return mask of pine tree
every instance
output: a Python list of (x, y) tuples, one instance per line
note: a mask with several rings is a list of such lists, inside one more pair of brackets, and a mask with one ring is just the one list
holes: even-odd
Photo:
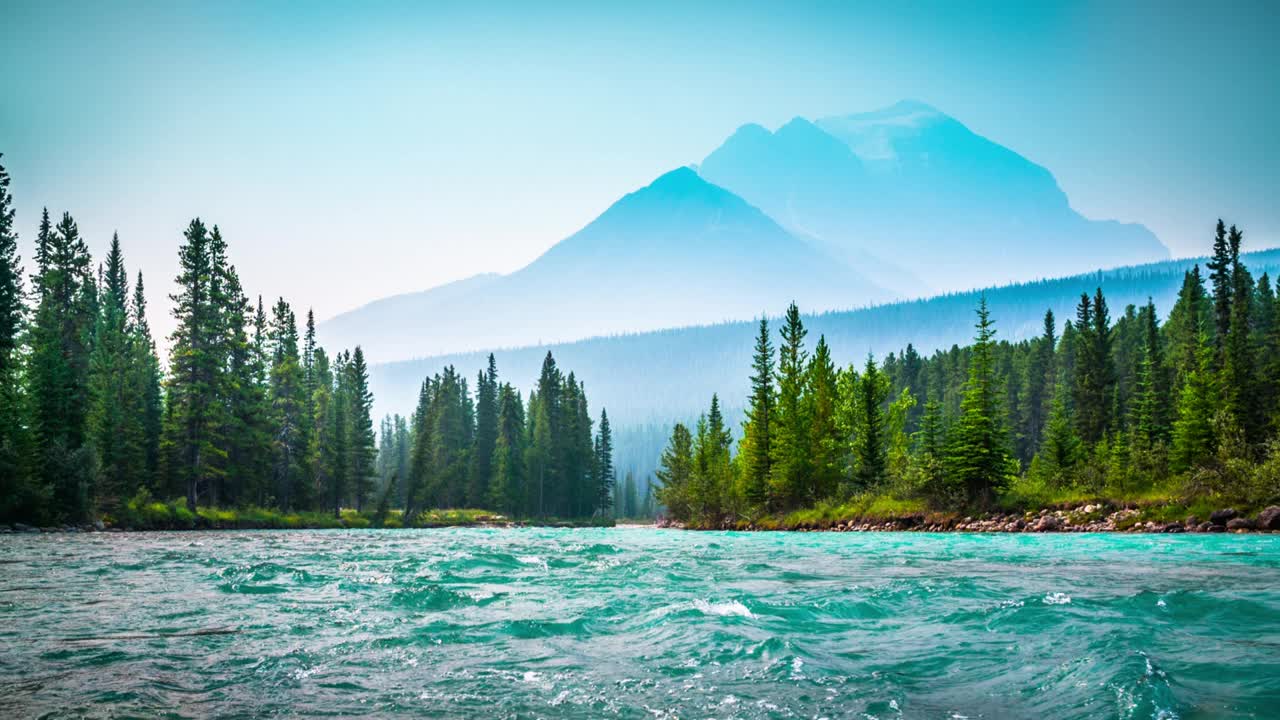
[(1174, 398), (1179, 396), (1188, 376), (1199, 369), (1201, 340), (1204, 334), (1212, 335), (1213, 307), (1205, 288), (1198, 264), (1186, 273), (1176, 301), (1163, 328), (1167, 347), (1172, 379), (1172, 391)]
[[(846, 460), (846, 448), (837, 421), (837, 410), (839, 402), (837, 375), (825, 337), (820, 337), (809, 364), (808, 372), (805, 414), (808, 419), (809, 437), (807, 443), (811, 453), (810, 468), (810, 481), (805, 492), (805, 499), (810, 503), (835, 495)], [(713, 403), (713, 409), (718, 410)]]
[(1233, 258), (1225, 226), (1220, 218), (1216, 226), (1212, 257), (1207, 266), (1210, 271), (1209, 279), (1213, 286), (1213, 303), (1214, 331), (1213, 338), (1216, 357), (1216, 367), (1220, 367), (1231, 322), (1231, 302), (1234, 268), (1237, 261)]
[(530, 512), (523, 502), (526, 494), (524, 470), (525, 440), (525, 414), (521, 395), (509, 384), (502, 384), (498, 391), (498, 414), (492, 464), (492, 479), (489, 486), (489, 506), (500, 512), (511, 514), (526, 514)]
[(969, 370), (969, 379), (964, 391), (960, 415), (952, 431), (946, 457), (946, 466), (949, 478), (964, 488), (967, 499), (971, 504), (985, 507), (991, 505), (995, 492), (1005, 484), (1008, 473), (1008, 457), (998, 420), (1000, 412), (994, 369), (994, 332), (984, 294), (980, 299), (977, 311), (978, 319)]
[(0, 521), (23, 518), (34, 518), (38, 511), (24, 460), (29, 449), (22, 395), (19, 388), (21, 377), (20, 339), (25, 313), (21, 263), (17, 248), (18, 236), (14, 226), (15, 213), (9, 188), (10, 178), (4, 167), (0, 164)]
[(460, 507), (465, 500), (468, 457), (472, 441), (472, 419), (466, 382), (453, 366), (447, 366), (434, 382), (434, 397), (428, 418), (431, 440), (430, 458), (432, 482), (427, 487), (429, 500), (435, 507), (450, 508)]
[(754, 351), (753, 370), (747, 417), (743, 432), (743, 450), (747, 453), (744, 488), (745, 500), (754, 508), (763, 508), (769, 500), (769, 481), (772, 470), (772, 457), (771, 442), (775, 409), (775, 390), (773, 382), (773, 350), (769, 338), (767, 319), (761, 318)]
[(1187, 377), (1178, 400), (1177, 417), (1173, 425), (1173, 444), (1171, 456), (1171, 468), (1178, 473), (1210, 461), (1217, 449), (1217, 437), (1214, 418), (1217, 414), (1217, 374), (1213, 369), (1213, 353), (1206, 333), (1200, 337), (1199, 367)]
[(160, 450), (164, 405), (162, 389), (162, 376), (159, 359), (146, 315), (146, 304), (143, 276), (140, 270), (135, 281), (131, 309), (131, 333), (134, 356), (131, 372), (137, 375), (134, 385), (141, 388), (143, 409), (142, 426), (142, 445), (144, 461), (144, 469), (138, 485), (156, 491), (159, 478), (160, 462)]
[(1055, 319), (1052, 310), (1047, 310), (1044, 317), (1042, 334), (1033, 347), (1031, 357), (1026, 368), (1019, 436), (1021, 450), (1020, 459), (1026, 462), (1038, 451), (1055, 391), (1056, 369), (1054, 361), (1057, 343)]
[(308, 308), (302, 353), (303, 378), (306, 391), (309, 397), (314, 392), (317, 384), (314, 369), (314, 357), (317, 349), (315, 321), (313, 308)]
[(1257, 360), (1256, 371), (1256, 404), (1262, 416), (1262, 430), (1265, 434), (1274, 435), (1276, 431), (1276, 415), (1280, 408), (1280, 305), (1268, 274), (1264, 273), (1259, 279), (1255, 293), (1253, 318), (1253, 341)]
[(772, 427), (773, 435), (770, 446), (772, 454), (771, 479), (773, 500), (781, 507), (795, 506), (803, 497), (809, 475), (810, 454), (807, 441), (809, 436), (809, 422), (802, 399), (806, 392), (807, 354), (802, 346), (806, 333), (797, 306), (792, 302), (787, 310), (780, 333), (782, 341), (779, 347), (776, 412)]
[(656, 474), (661, 486), (657, 492), (657, 498), (676, 518), (689, 517), (690, 505), (690, 490), (694, 477), (693, 438), (687, 427), (677, 422), (673, 428), (670, 440), (660, 459), (660, 468)]
[(596, 492), (595, 509), (598, 513), (608, 514), (614, 505), (612, 490), (617, 478), (613, 463), (613, 442), (611, 429), (606, 411), (602, 409), (598, 434), (595, 444), (595, 472), (597, 488)]
[(1100, 287), (1092, 300), (1083, 293), (1077, 311), (1073, 409), (1081, 439), (1091, 443), (1100, 440), (1111, 426), (1111, 415), (1114, 408), (1115, 375), (1111, 350), (1112, 344), (1108, 310)]
[(67, 213), (51, 232), (42, 227), (42, 236), (38, 241), (38, 277), (35, 283), (38, 300), (32, 331), (28, 371), (35, 445), (33, 464), (43, 494), (51, 493), (53, 505), (49, 516), (79, 522), (91, 513), (96, 480), (96, 453), (85, 445), (88, 430), (90, 349), (96, 312), (96, 287), (90, 271), (90, 256), (76, 224)]
[(376, 453), (375, 440), (371, 416), (373, 397), (369, 389), (369, 378), (368, 369), (361, 346), (357, 345), (345, 367), (349, 390), (346, 397), (348, 419), (350, 431), (349, 450), (350, 474), (356, 509), (363, 510), (367, 500), (371, 499), (373, 491), (374, 463)]
[(484, 507), (490, 499), (489, 485), (493, 477), (493, 462), (498, 433), (498, 377), (494, 355), (489, 353), (487, 370), (478, 374), (476, 390), (476, 429), (470, 461), (467, 504), (473, 507)]
[(341, 516), (341, 509), (352, 488), (351, 438), (350, 426), (351, 390), (345, 353), (338, 353), (331, 366), (326, 355), (317, 348), (314, 369), (317, 388), (312, 407), (322, 439), (317, 445), (315, 464), (317, 471), (317, 489), (322, 492), (336, 519)]
[(1225, 406), (1243, 432), (1246, 442), (1252, 445), (1260, 443), (1267, 413), (1273, 408), (1264, 408), (1258, 403), (1259, 391), (1256, 385), (1256, 364), (1252, 314), (1255, 288), (1251, 274), (1239, 260), (1240, 246), (1244, 235), (1233, 225), (1228, 232), (1229, 257), (1231, 262), (1230, 319), (1226, 337), (1222, 347), (1222, 379), (1220, 387), (1224, 394)]
[(527, 472), (531, 495), (530, 510), (540, 517), (546, 517), (549, 498), (555, 498), (562, 486), (560, 481), (563, 461), (561, 430), (561, 399), (563, 379), (550, 352), (545, 357), (537, 385), (536, 400), (529, 403), (530, 443)]
[(873, 357), (868, 356), (863, 373), (857, 378), (855, 403), (857, 419), (853, 439), (854, 454), (856, 462), (856, 482), (862, 488), (870, 488), (886, 479), (887, 455), (884, 409), (890, 390), (887, 379), (877, 366)]
[(303, 464), (306, 444), (303, 428), (306, 405), (303, 370), (300, 362), (296, 316), (284, 298), (279, 298), (273, 308), (268, 335), (271, 357), (269, 396), (272, 440), (272, 481), (278, 505), (285, 510), (310, 506), (310, 484), (306, 481)]
[(1137, 360), (1135, 373), (1136, 387), (1132, 403), (1132, 426), (1143, 447), (1149, 448), (1167, 440), (1169, 431), (1168, 392), (1168, 375), (1164, 360), (1163, 339), (1159, 329), (1156, 310), (1150, 299), (1139, 315), (1143, 333), (1142, 350)]
[(91, 437), (99, 454), (100, 476), (99, 500), (105, 507), (114, 508), (138, 489), (139, 480), (145, 478), (145, 388), (140, 382), (144, 379), (132, 370), (136, 357), (129, 325), (129, 289), (119, 238), (114, 235), (105, 268), (90, 360), (90, 408), (87, 420)]
[(216, 480), (221, 475), (225, 452), (219, 430), (224, 426), (221, 420), (223, 371), (226, 365), (216, 276), (220, 274), (218, 250), (204, 224), (198, 218), (192, 220), (184, 234), (185, 243), (179, 249), (180, 272), (176, 280), (180, 289), (178, 294), (171, 296), (177, 327), (171, 336), (170, 371), (168, 378), (167, 413), (164, 443), (169, 447), (168, 457), (175, 466), (169, 468), (168, 475), (185, 494), (188, 510), (195, 511), (200, 490)]
[(428, 499), (428, 492), (434, 483), (434, 476), (431, 453), (434, 445), (432, 415), (436, 387), (432, 378), (426, 378), (420, 389), (417, 405), (412, 418), (412, 446), (409, 459), (409, 472), (406, 490), (404, 521), (407, 526), (412, 525)]
[(307, 468), (311, 474), (312, 495), (323, 500), (336, 517), (340, 517), (341, 505), (347, 491), (348, 462), (346, 422), (342, 397), (335, 401), (335, 395), (346, 389), (340, 380), (336, 381), (327, 353), (320, 346), (312, 350), (312, 381), (313, 389), (309, 406), (312, 417), (311, 425), (313, 429), (307, 451)]

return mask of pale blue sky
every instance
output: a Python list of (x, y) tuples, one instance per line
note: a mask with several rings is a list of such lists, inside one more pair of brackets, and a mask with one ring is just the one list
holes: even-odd
[(1078, 210), (1091, 217), (1144, 222), (1179, 256), (1202, 251), (1219, 214), (1243, 226), (1253, 247), (1280, 244), (1280, 139), (1280, 11), (1275, 3), (957, 3), (522, 3), (77, 3), (7, 2), (0, 21), (0, 150), (12, 175), (26, 256), (41, 205), (75, 214), (97, 254), (119, 229), (130, 266), (147, 272), (157, 326), (168, 330), (167, 303), (181, 229), (196, 214), (222, 226), (247, 289), (313, 306), (322, 318), (387, 294), (421, 289), (478, 272), (514, 270), (587, 222), (611, 202), (675, 166), (698, 161), (743, 122), (776, 126), (797, 115), (813, 117), (874, 109), (904, 98), (922, 99), (1052, 170)]

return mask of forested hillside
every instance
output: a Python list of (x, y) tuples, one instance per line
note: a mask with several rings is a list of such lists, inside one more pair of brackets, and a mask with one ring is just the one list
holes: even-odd
[[(1064, 499), (1101, 499), (1118, 503), (1153, 497), (1187, 509), (1204, 502), (1255, 510), (1280, 500), (1280, 303), (1267, 271), (1256, 276), (1240, 259), (1241, 232), (1218, 223), (1211, 260), (1186, 272), (1165, 322), (1153, 302), (1115, 312), (1103, 289), (1080, 293), (1074, 311), (1064, 323), (1050, 310), (1043, 315), (1039, 337), (1013, 342), (997, 338), (997, 319), (982, 296), (977, 300), (973, 344), (923, 355), (914, 351), (846, 365), (791, 305), (775, 334), (765, 319), (758, 324), (750, 372), (735, 380), (749, 391), (745, 422), (739, 431), (724, 421), (716, 394), (695, 424), (676, 423), (661, 460), (659, 498), (677, 519), (702, 527), (724, 527), (808, 508), (812, 519), (832, 522), (862, 512), (875, 503), (911, 512), (1041, 508)], [(1233, 516), (1218, 515), (1213, 523), (1220, 531)]]
[[(633, 469), (643, 477), (654, 469), (657, 455), (674, 420), (691, 422), (703, 409), (711, 392), (719, 392), (728, 424), (736, 428), (742, 420), (748, 391), (744, 383), (728, 383), (725, 379), (746, 377), (750, 370), (754, 329), (753, 322), (739, 322), (591, 339), (570, 343), (501, 350), (505, 376), (523, 388), (531, 386), (549, 349), (562, 364), (573, 368), (596, 402), (611, 409), (619, 470)], [(1046, 309), (1060, 318), (1073, 317), (1080, 294), (1101, 288), (1117, 315), (1152, 301), (1163, 318), (1174, 303), (1186, 272), (1198, 264), (1203, 268), (1207, 258), (1190, 258), (970, 291), (852, 311), (803, 316), (811, 335), (823, 335), (840, 365), (864, 361), (869, 352), (881, 360), (891, 353), (900, 354), (909, 343), (922, 356), (971, 341), (974, 308), (980, 296), (985, 296), (992, 316), (998, 320), (1001, 339), (1017, 342), (1040, 334)], [(477, 352), (372, 366), (371, 385), (380, 399), (376, 412), (410, 414), (413, 394), (422, 377), (450, 365), (471, 376), (486, 366), (487, 353)], [(1280, 249), (1242, 254), (1241, 260), (1256, 276), (1280, 272)], [(1212, 239), (1212, 227), (1207, 227), (1205, 236)]]

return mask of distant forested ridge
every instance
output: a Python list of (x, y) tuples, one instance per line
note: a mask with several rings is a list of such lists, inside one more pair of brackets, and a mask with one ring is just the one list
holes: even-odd
[[(596, 401), (611, 409), (619, 470), (633, 469), (643, 481), (656, 467), (656, 459), (675, 421), (693, 423), (711, 393), (718, 393), (727, 424), (735, 427), (741, 422), (749, 393), (745, 385), (728, 380), (747, 376), (751, 367), (753, 322), (738, 322), (587, 339), (575, 342), (501, 350), (506, 377), (527, 387), (537, 379), (543, 357), (549, 351), (577, 373)], [(900, 356), (909, 345), (921, 356), (971, 342), (974, 307), (984, 295), (1003, 340), (1020, 341), (1039, 335), (1047, 308), (1059, 318), (1073, 318), (1080, 294), (1101, 288), (1116, 313), (1153, 302), (1162, 321), (1175, 303), (1186, 273), (1198, 264), (1203, 270), (1208, 257), (1174, 260), (957, 293), (851, 311), (803, 315), (803, 321), (811, 336), (823, 335), (834, 357), (853, 358)], [(488, 352), (473, 352), (371, 366), (371, 384), (380, 399), (378, 413), (409, 415), (420, 378), (451, 365), (469, 376), (485, 368)], [(1280, 248), (1242, 254), (1241, 260), (1256, 276), (1280, 273)]]
[(104, 518), (125, 525), (189, 526), (222, 522), (221, 508), (249, 508), (253, 517), (296, 526), (298, 513), (331, 513), (335, 519), (354, 507), (354, 520), (382, 522), (395, 507), (409, 525), (428, 509), (481, 507), (524, 516), (575, 518), (609, 513), (615, 481), (608, 415), (602, 410), (595, 434), (583, 384), (561, 372), (548, 352), (527, 403), (510, 383), (499, 383), (493, 356), (477, 378), (474, 398), (464, 377), (449, 366), (406, 393), (418, 399), (413, 418), (382, 427), (382, 446), (374, 428), (368, 366), (360, 346), (331, 355), (317, 344), (313, 314), (308, 311), (302, 331), (294, 309), (282, 297), (269, 305), (246, 296), (220, 228), (194, 218), (183, 232), (172, 312), (178, 324), (171, 337), (168, 369), (162, 369), (147, 320), (142, 273), (130, 282), (121, 239), (113, 236), (108, 255), (96, 267), (74, 218), (66, 212), (55, 222), (46, 209), (37, 234), (33, 273), (28, 278), (19, 258), (9, 177), (0, 165), (0, 522), (80, 524)]
[(1121, 282), (1110, 298), (1101, 286), (1079, 294), (1071, 314), (1043, 311), (1038, 335), (1023, 340), (999, 340), (994, 305), (979, 294), (972, 343), (922, 354), (913, 345), (877, 360), (872, 354), (842, 358), (833, 352), (820, 322), (809, 328), (793, 303), (773, 333), (767, 318), (756, 326), (750, 369), (729, 383), (745, 389), (748, 398), (740, 433), (726, 421), (716, 394), (694, 424), (676, 423), (660, 459), (658, 499), (676, 519), (703, 527), (722, 527), (808, 508), (820, 515), (839, 515), (841, 506), (869, 507), (868, 497), (886, 507), (947, 511), (1035, 508), (1078, 498), (1105, 498), (1117, 502), (1156, 497), (1189, 505), (1202, 499), (1253, 510), (1280, 500), (1280, 305), (1268, 271), (1249, 267), (1240, 252), (1243, 232), (1218, 222), (1210, 259), (1183, 272), (1167, 317), (1152, 300), (1115, 307), (1115, 297), (1131, 286)]

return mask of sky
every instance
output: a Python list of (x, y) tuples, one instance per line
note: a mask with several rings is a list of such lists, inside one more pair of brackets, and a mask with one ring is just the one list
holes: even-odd
[(1280, 42), (1280, 6), (1272, 2), (809, 3), (805, 2), (365, 2), (10, 2), (0, 14), (0, 160), (11, 173), (24, 257), (29, 257), (41, 207), (73, 213), (97, 257), (118, 230), (130, 269), (146, 274), (153, 327), (165, 334), (182, 229), (193, 216), (221, 227), (247, 292), (286, 299), (323, 319), (389, 294), (420, 290), (478, 273), (515, 271), (591, 220), (615, 200), (679, 165), (698, 162), (743, 123), (777, 127), (796, 115), (812, 118), (877, 109), (905, 98), (923, 100), (1051, 170), (1077, 210), (1088, 217), (1146, 223), (1178, 257), (1203, 253), (1218, 216), (1245, 228), (1247, 249), (1280, 245)]

